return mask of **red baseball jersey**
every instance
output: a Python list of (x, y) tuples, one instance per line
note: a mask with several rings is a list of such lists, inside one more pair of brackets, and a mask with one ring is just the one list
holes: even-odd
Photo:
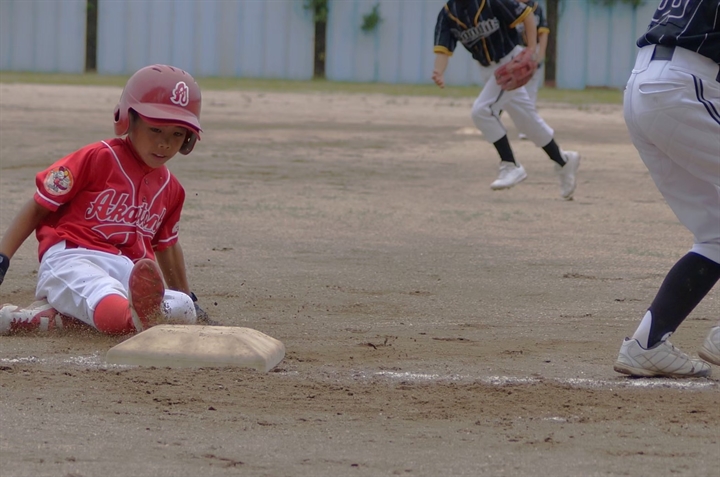
[(177, 242), (180, 216), (186, 194), (176, 177), (164, 166), (154, 169), (147, 166), (136, 153), (129, 139), (116, 138), (89, 145), (61, 159), (36, 175), (37, 188), (34, 198), (37, 203), (53, 212), (36, 229), (40, 259), (51, 246), (63, 240), (72, 245), (126, 256), (135, 261), (142, 258), (154, 258), (154, 252), (163, 250)]

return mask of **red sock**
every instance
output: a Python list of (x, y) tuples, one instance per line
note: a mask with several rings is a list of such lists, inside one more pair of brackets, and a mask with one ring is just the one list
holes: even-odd
[(133, 323), (128, 300), (120, 295), (111, 294), (105, 297), (100, 301), (96, 307), (94, 314), (94, 322), (97, 329), (103, 333), (114, 334), (122, 334), (135, 332), (135, 327)]

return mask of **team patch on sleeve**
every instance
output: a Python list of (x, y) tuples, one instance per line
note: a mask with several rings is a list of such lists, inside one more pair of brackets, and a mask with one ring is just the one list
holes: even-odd
[(74, 181), (71, 171), (67, 168), (61, 165), (60, 167), (51, 169), (48, 173), (44, 181), (44, 188), (50, 195), (59, 196), (69, 193), (72, 188)]

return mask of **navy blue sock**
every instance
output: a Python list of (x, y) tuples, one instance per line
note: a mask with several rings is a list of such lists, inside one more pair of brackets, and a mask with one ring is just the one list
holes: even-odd
[(543, 146), (543, 150), (546, 152), (550, 159), (557, 163), (562, 167), (564, 166), (566, 162), (556, 142), (552, 139), (547, 145)]
[(515, 159), (506, 134), (500, 139), (493, 144), (501, 158), (501, 161), (510, 162), (516, 165)]
[(654, 346), (668, 333), (674, 332), (685, 319), (710, 291), (720, 278), (720, 264), (693, 252), (689, 252), (676, 263), (667, 274), (655, 298), (649, 308), (652, 315), (652, 321), (648, 338), (648, 347)]

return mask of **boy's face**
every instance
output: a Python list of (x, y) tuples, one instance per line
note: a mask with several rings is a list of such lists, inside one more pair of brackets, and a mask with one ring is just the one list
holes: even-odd
[(140, 116), (135, 116), (131, 122), (131, 126), (128, 135), (139, 156), (148, 167), (155, 168), (162, 166), (178, 153), (185, 140), (188, 130), (184, 127), (172, 125), (161, 125), (151, 124), (147, 122)]

